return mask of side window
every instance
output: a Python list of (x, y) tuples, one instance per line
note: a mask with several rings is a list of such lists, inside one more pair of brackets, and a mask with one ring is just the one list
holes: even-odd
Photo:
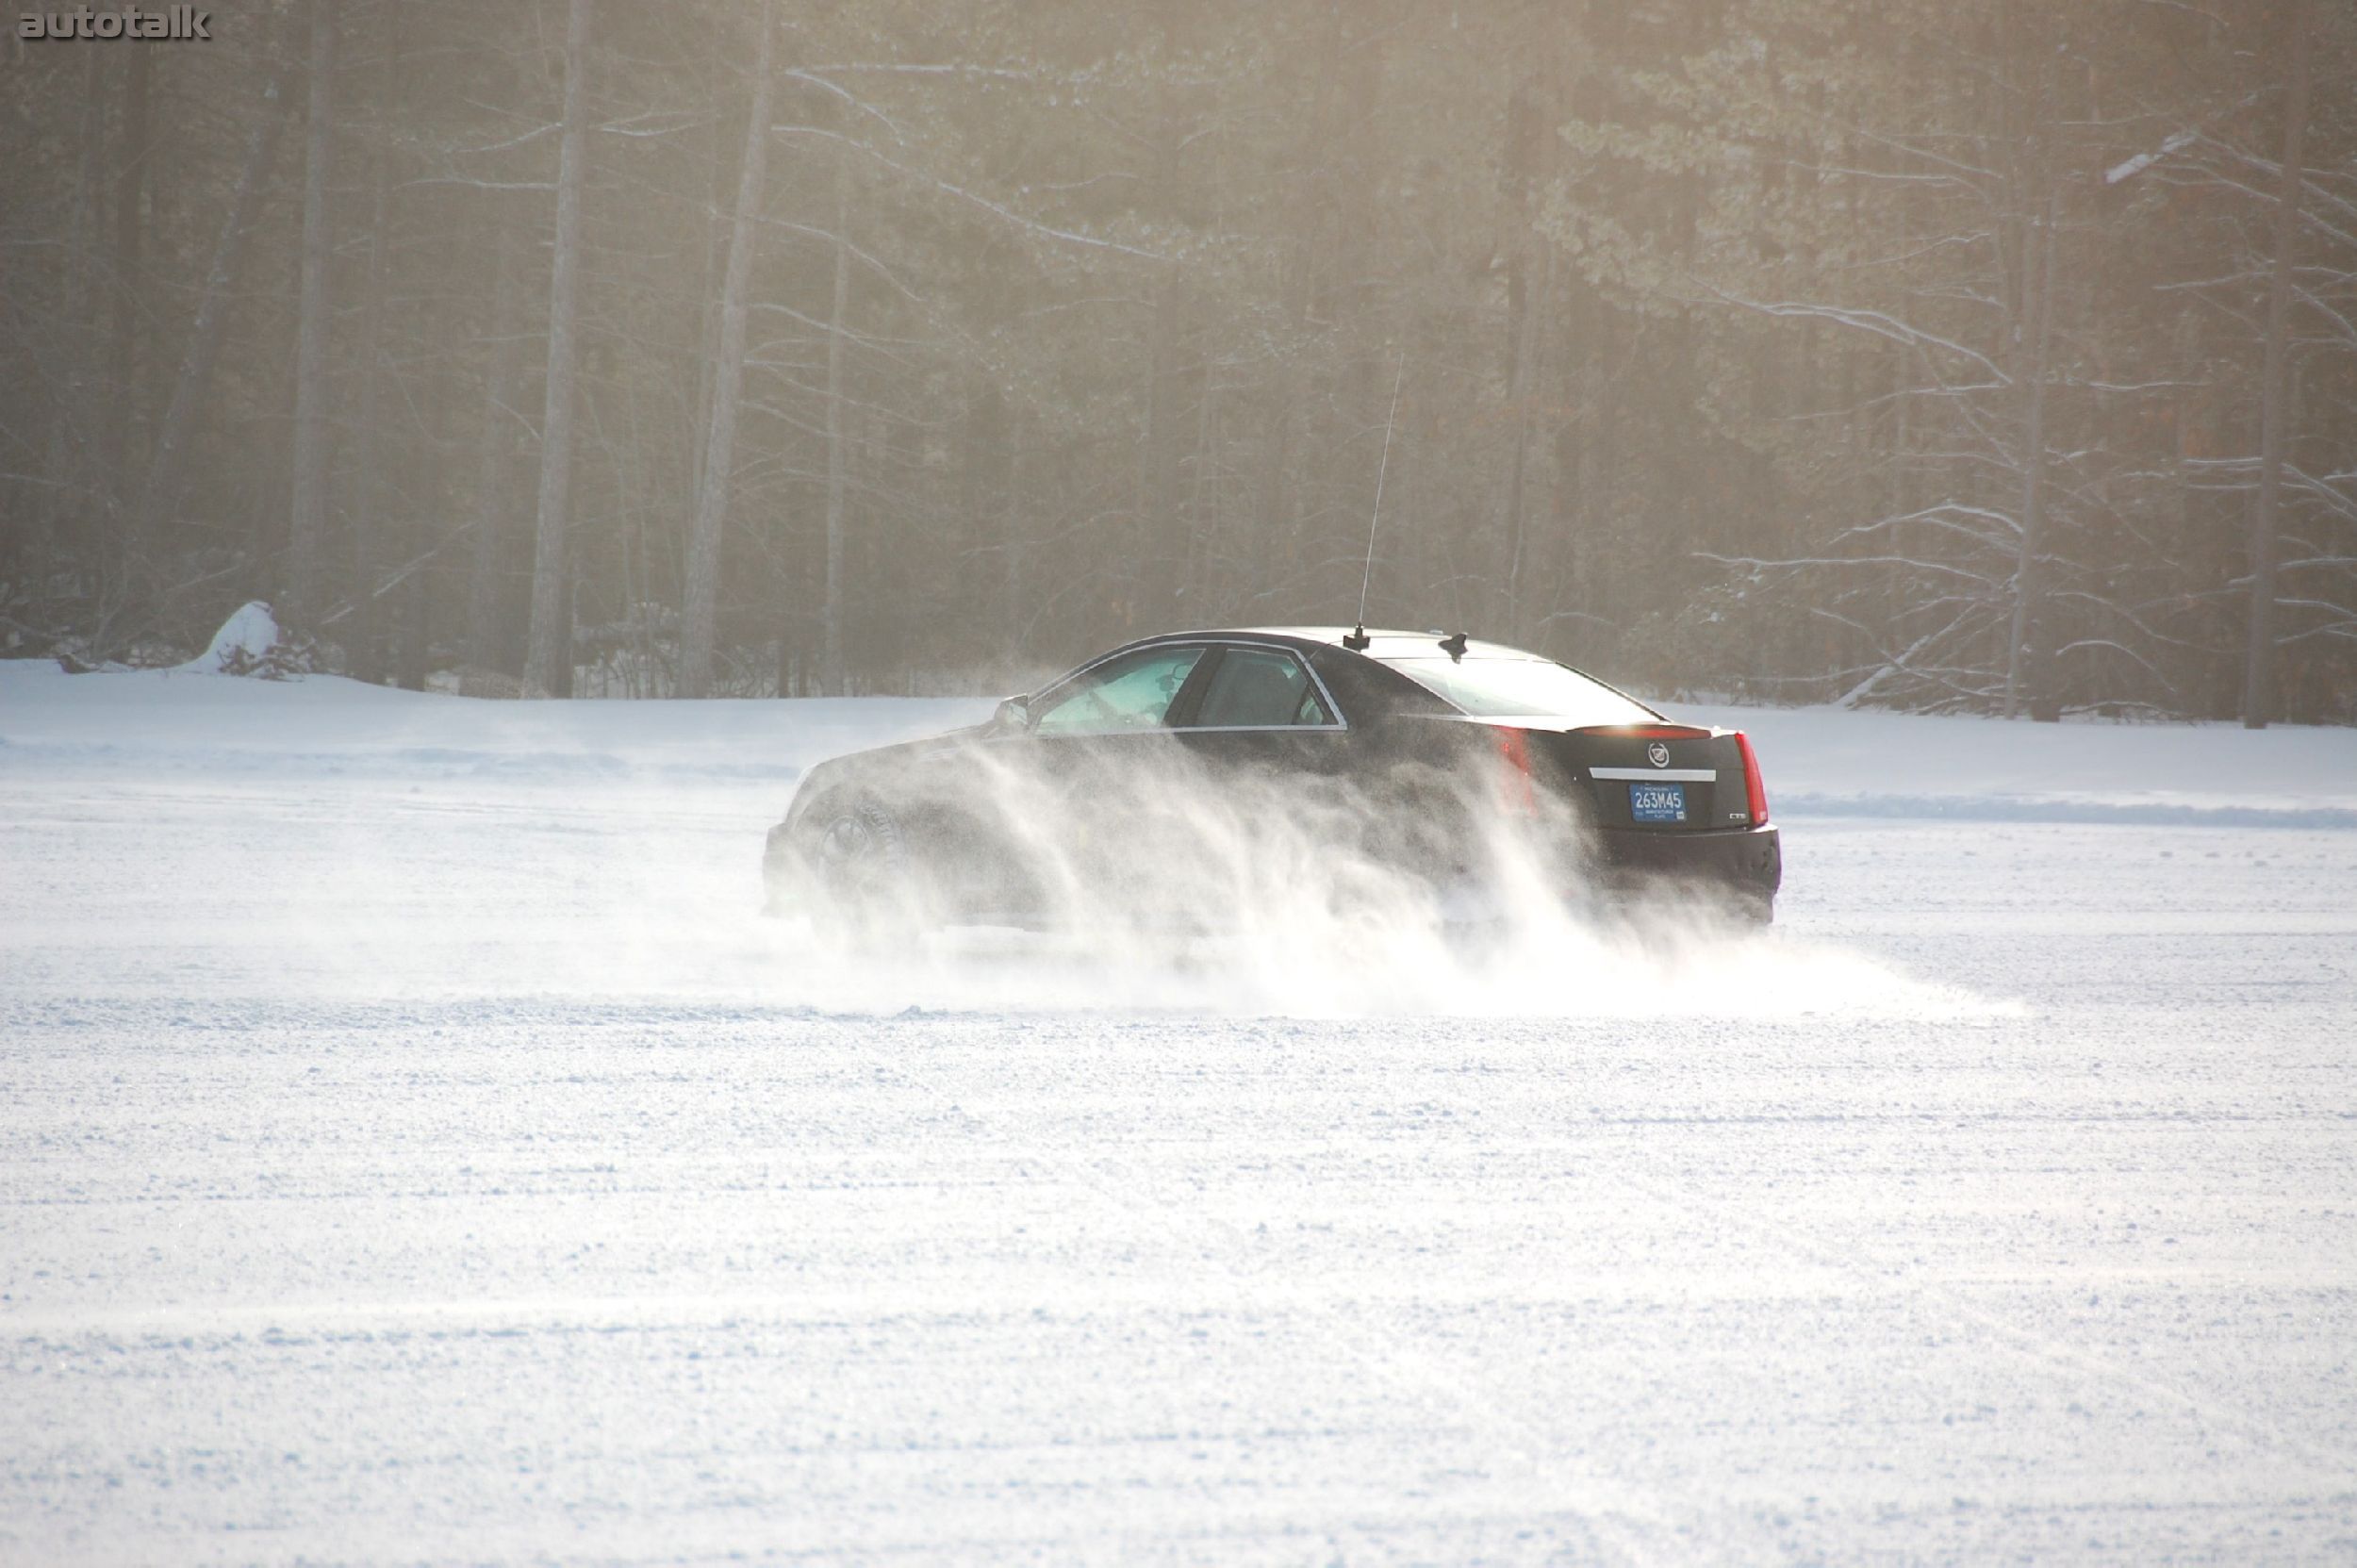
[(1273, 650), (1228, 648), (1211, 675), (1194, 722), (1197, 728), (1303, 726), (1330, 726), (1335, 722), (1301, 662), (1289, 653)]
[(1031, 729), (1038, 734), (1064, 734), (1157, 728), (1162, 725), (1169, 707), (1205, 650), (1199, 647), (1151, 647), (1105, 662), (1048, 693), (1045, 706), (1033, 709)]

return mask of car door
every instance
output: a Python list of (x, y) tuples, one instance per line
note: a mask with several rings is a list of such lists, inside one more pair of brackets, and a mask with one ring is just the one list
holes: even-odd
[(1329, 690), (1298, 652), (1282, 645), (1231, 642), (1214, 644), (1173, 715), (1174, 732), (1190, 753), (1217, 775), (1280, 782), (1289, 775), (1339, 773), (1346, 765), (1347, 723)]
[(1349, 730), (1334, 696), (1302, 654), (1285, 645), (1238, 640), (1215, 644), (1173, 718), (1173, 733), (1190, 758), (1189, 774), (1211, 806), (1195, 817), (1202, 835), (1188, 865), (1200, 901), (1216, 910), (1220, 898), (1273, 893), (1261, 880), (1299, 862), (1296, 852), (1306, 845), (1357, 847), (1363, 820), (1349, 774)]
[(1202, 640), (1149, 644), (1110, 655), (1069, 675), (1030, 700), (1022, 741), (1029, 782), (1021, 828), (1046, 860), (1088, 875), (1136, 876), (1139, 868), (1173, 852), (1183, 836), (1184, 770), (1176, 766), (1171, 716), (1191, 703), (1211, 647)]

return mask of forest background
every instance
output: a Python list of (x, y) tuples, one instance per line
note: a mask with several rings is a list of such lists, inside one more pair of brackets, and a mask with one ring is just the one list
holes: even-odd
[(0, 638), (9, 655), (154, 665), (186, 657), (242, 601), (267, 598), (323, 665), (364, 679), (491, 692), (665, 697), (1007, 689), (1122, 637), (1189, 625), (1346, 623), (1357, 617), (1379, 481), (1368, 621), (1472, 630), (1653, 691), (2052, 718), (2067, 712), (2357, 723), (2357, 8), (2334, 0), (315, 0), (213, 7), (209, 41), (0, 41)]

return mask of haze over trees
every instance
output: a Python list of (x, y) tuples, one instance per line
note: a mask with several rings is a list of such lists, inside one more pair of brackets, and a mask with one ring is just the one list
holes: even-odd
[(211, 42), (7, 41), (0, 136), (0, 637), (14, 654), (145, 662), (183, 656), (244, 598), (269, 598), (334, 667), (366, 679), (552, 693), (760, 695), (1007, 685), (1121, 637), (1190, 624), (1345, 622), (1355, 614), (1388, 412), (1399, 388), (1368, 619), (1474, 630), (1651, 688), (2049, 717), (2068, 711), (2357, 722), (2357, 10), (2323, 0), (319, 0), (214, 7)]

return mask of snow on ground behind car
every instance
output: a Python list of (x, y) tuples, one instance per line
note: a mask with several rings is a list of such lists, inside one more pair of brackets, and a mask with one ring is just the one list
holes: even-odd
[[(1656, 898), (1630, 919), (1598, 923), (1567, 913), (1540, 886), (1474, 911), (1477, 928), (1322, 835), (1284, 831), (1285, 790), (1249, 809), (1195, 810), (1177, 785), (1156, 803), (1191, 849), (1168, 878), (1226, 929), (1194, 936), (1125, 921), (1113, 900), (1063, 933), (948, 931), (883, 953), (849, 949), (806, 921), (751, 922), (760, 843), (805, 767), (828, 754), (979, 719), (986, 703), (880, 700), (769, 703), (499, 703), (417, 696), (325, 678), (279, 684), (164, 672), (75, 677), (0, 667), (8, 684), (0, 765), (48, 799), (19, 829), (65, 838), (113, 818), (119, 842), (73, 901), (96, 909), (85, 927), (48, 929), (61, 966), (85, 968), (136, 933), (109, 983), (132, 991), (186, 987), (187, 969), (150, 963), (151, 916), (178, 903), (212, 963), (239, 966), (207, 982), (367, 996), (674, 994), (866, 1012), (929, 1007), (1162, 1007), (1255, 1015), (1792, 1013), (1834, 1008), (1922, 1014), (1992, 1005), (1822, 944), (1746, 942), (1719, 913)], [(199, 777), (221, 810), (201, 834), (141, 807)]]
[[(1178, 941), (1097, 922), (1077, 941), (954, 933), (881, 964), (832, 949), (805, 929), (747, 922), (760, 836), (783, 811), (800, 771), (824, 756), (981, 719), (987, 702), (879, 699), (771, 702), (505, 703), (419, 696), (327, 678), (269, 683), (174, 672), (74, 676), (24, 661), (0, 667), (0, 773), (62, 810), (58, 833), (107, 811), (160, 841), (119, 846), (125, 900), (188, 896), (216, 953), (245, 952), (258, 982), (389, 995), (666, 990), (872, 1011), (909, 1005), (1152, 1005), (1305, 1013), (1921, 1010), (1986, 1005), (1825, 943), (1744, 944), (1679, 908), (1601, 929), (1525, 900), (1492, 940), (1468, 947), (1425, 917), (1343, 921), (1329, 911), (1334, 863), (1297, 842), (1280, 874), (1217, 834), (1250, 916), (1225, 942)], [(1767, 758), (1772, 799), (1805, 814), (2357, 824), (2357, 744), (2348, 732), (2107, 725), (2027, 726), (1805, 710), (1730, 710), (1703, 716), (1751, 730)], [(225, 808), (206, 834), (143, 830), (142, 796), (203, 778)], [(111, 912), (76, 934), (74, 963), (86, 964), (124, 929)], [(185, 984), (185, 977), (136, 966), (119, 980), (130, 987)], [(1789, 878), (1804, 909), (1811, 896), (1805, 842)]]

